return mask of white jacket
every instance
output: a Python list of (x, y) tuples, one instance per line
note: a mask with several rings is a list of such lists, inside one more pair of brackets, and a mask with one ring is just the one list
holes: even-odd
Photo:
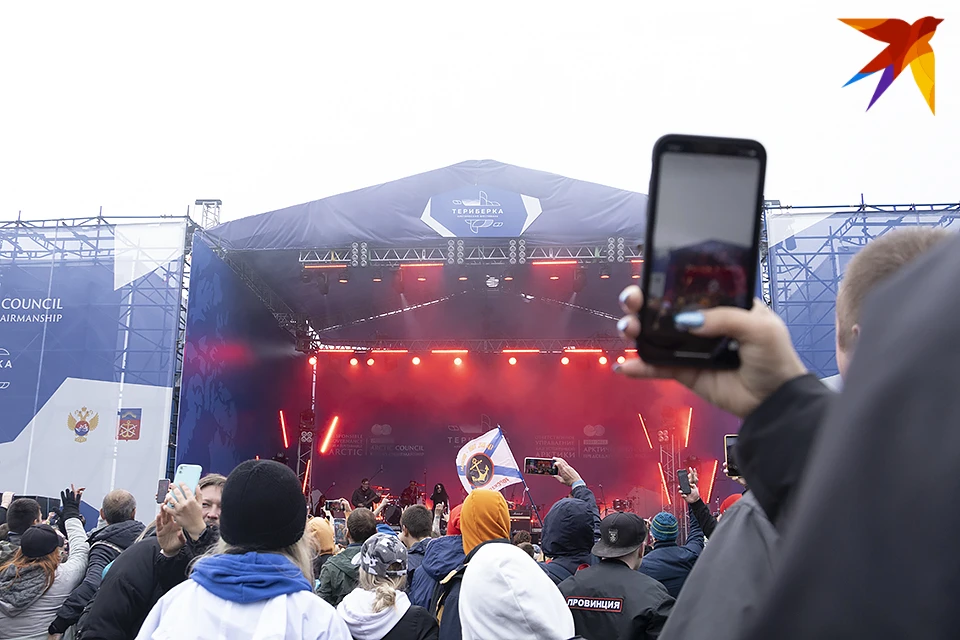
[(54, 620), (60, 607), (85, 577), (89, 552), (89, 546), (86, 533), (79, 519), (70, 517), (65, 523), (69, 544), (69, 555), (67, 560), (58, 567), (53, 585), (38, 599), (20, 614), (13, 617), (8, 617), (0, 606), (0, 640), (46, 640), (48, 636), (47, 629)]
[(333, 607), (308, 590), (277, 596), (269, 600), (244, 604), (227, 601), (211, 593), (192, 580), (188, 580), (168, 592), (151, 610), (137, 636), (138, 640), (352, 640), (349, 631)]
[(367, 591), (362, 588), (358, 587), (344, 598), (337, 608), (337, 612), (346, 623), (354, 640), (380, 640), (392, 630), (411, 606), (407, 595), (401, 591), (396, 593), (396, 601), (394, 606), (377, 613), (373, 613), (373, 605), (376, 595), (374, 591)]

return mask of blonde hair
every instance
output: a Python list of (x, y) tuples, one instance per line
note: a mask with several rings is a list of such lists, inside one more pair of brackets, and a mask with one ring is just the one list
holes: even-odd
[[(406, 584), (406, 575), (381, 577), (369, 573), (361, 569), (359, 573), (359, 586), (367, 591), (375, 591), (375, 598), (373, 604), (373, 613), (378, 613), (394, 606), (396, 602), (396, 592), (403, 590)], [(393, 570), (402, 568), (402, 563), (395, 563), (389, 568)]]
[[(257, 550), (261, 553), (275, 553), (287, 557), (301, 572), (311, 586), (315, 580), (312, 567), (313, 547), (309, 537), (304, 535), (294, 544), (280, 549), (269, 551)], [(221, 539), (205, 553), (191, 563), (190, 569), (191, 573), (197, 562), (204, 558), (218, 555), (233, 554), (237, 555), (246, 553), (252, 550), (232, 545)]]

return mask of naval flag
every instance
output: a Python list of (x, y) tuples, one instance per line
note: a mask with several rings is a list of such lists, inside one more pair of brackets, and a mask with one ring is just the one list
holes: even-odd
[(472, 440), (463, 446), (457, 455), (457, 464), (458, 474), (465, 490), (469, 493), (475, 489), (500, 490), (513, 484), (523, 482), (522, 476), (518, 465), (501, 430), (500, 426)]

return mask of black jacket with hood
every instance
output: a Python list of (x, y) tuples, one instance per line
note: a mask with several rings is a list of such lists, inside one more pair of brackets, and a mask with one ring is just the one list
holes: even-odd
[(92, 532), (88, 537), (90, 548), (87, 567), (84, 579), (61, 606), (55, 619), (48, 629), (50, 634), (61, 634), (78, 621), (85, 608), (94, 598), (100, 587), (105, 567), (116, 559), (124, 550), (133, 545), (144, 529), (144, 524), (135, 520), (129, 520), (108, 525)]
[(594, 565), (598, 559), (590, 553), (600, 534), (600, 520), (599, 511), (594, 494), (583, 484), (578, 484), (572, 491), (572, 497), (563, 499), (554, 504), (544, 519), (542, 534), (542, 548), (545, 556), (552, 560), (540, 564), (556, 585), (575, 574), (580, 567)]

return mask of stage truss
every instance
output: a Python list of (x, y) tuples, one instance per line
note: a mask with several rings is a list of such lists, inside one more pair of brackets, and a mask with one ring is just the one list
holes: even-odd
[(835, 375), (837, 371), (835, 356), (835, 302), (841, 276), (849, 259), (869, 241), (895, 229), (917, 226), (955, 228), (960, 212), (960, 203), (892, 205), (868, 205), (861, 199), (861, 204), (850, 206), (827, 206), (795, 207), (767, 204), (764, 231), (769, 233), (774, 225), (797, 223), (801, 231), (766, 247), (765, 258), (771, 306), (784, 320), (790, 329), (794, 344), (805, 364), (813, 372), (822, 377)]
[[(0, 222), (0, 264), (60, 265), (70, 263), (101, 266), (112, 265), (115, 255), (114, 227), (121, 224), (185, 223), (182, 262), (174, 261), (158, 267), (154, 272), (164, 282), (177, 281), (178, 306), (175, 311), (163, 299), (171, 287), (159, 287), (155, 278), (138, 278), (122, 288), (124, 302), (118, 322), (121, 337), (115, 357), (114, 368), (120, 382), (170, 385), (166, 379), (170, 364), (162, 358), (147, 358), (141, 361), (155, 364), (134, 371), (128, 370), (127, 361), (132, 354), (165, 354), (167, 345), (154, 336), (158, 333), (165, 334), (168, 327), (176, 327), (176, 341), (173, 383), (173, 403), (169, 428), (167, 473), (173, 478), (185, 331), (193, 232), (200, 228), (187, 216), (133, 217), (113, 216), (89, 216), (85, 217), (32, 221), (19, 220)], [(163, 313), (164, 319), (161, 329), (147, 332), (136, 332), (138, 337), (149, 344), (146, 348), (132, 349), (127, 338), (132, 331), (130, 320), (135, 308), (153, 308)]]

